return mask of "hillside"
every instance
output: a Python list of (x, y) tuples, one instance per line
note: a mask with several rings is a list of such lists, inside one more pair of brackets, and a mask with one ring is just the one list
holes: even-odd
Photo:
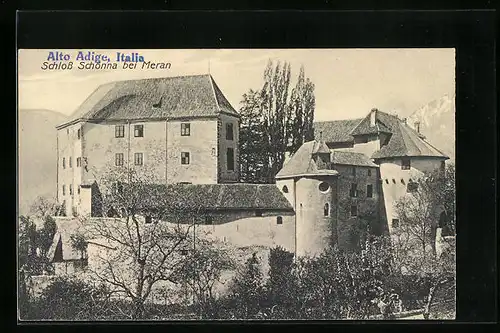
[(451, 161), (455, 160), (455, 95), (446, 95), (441, 98), (433, 101), (421, 107), (408, 117), (408, 124), (414, 127), (414, 123), (418, 121), (420, 122), (420, 130), (422, 134), (426, 136), (428, 142), (449, 156)]
[(55, 111), (47, 110), (30, 110), (19, 110), (18, 117), (18, 140), (19, 204), (19, 210), (20, 214), (27, 214), (30, 205), (37, 196), (55, 197), (56, 185), (56, 165), (57, 161), (56, 142), (56, 131), (55, 126), (63, 122), (67, 117)]

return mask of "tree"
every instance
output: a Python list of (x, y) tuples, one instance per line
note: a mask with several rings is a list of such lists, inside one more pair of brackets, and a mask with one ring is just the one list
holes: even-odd
[[(395, 207), (400, 220), (400, 227), (395, 231), (392, 239), (396, 266), (407, 275), (419, 276), (426, 281), (427, 293), (424, 316), (428, 317), (430, 305), (433, 299), (436, 288), (455, 279), (455, 249), (454, 244), (455, 222), (455, 170), (453, 165), (449, 165), (445, 170), (441, 170), (423, 175), (416, 184), (415, 189), (397, 202)], [(450, 242), (446, 254), (439, 256), (436, 250), (436, 228), (447, 228)]]
[(228, 251), (212, 241), (204, 239), (197, 242), (196, 247), (189, 255), (190, 257), (181, 268), (179, 271), (179, 280), (186, 283), (189, 289), (194, 295), (197, 301), (198, 311), (202, 318), (218, 318), (219, 315), (215, 303), (216, 298), (214, 292), (215, 285), (222, 282), (221, 278), (223, 272), (234, 268), (234, 264), (229, 255)]
[(81, 233), (87, 243), (99, 249), (92, 257), (92, 263), (87, 270), (93, 278), (107, 285), (111, 292), (132, 301), (133, 307), (130, 317), (134, 319), (144, 318), (145, 314), (145, 305), (151, 298), (156, 289), (167, 283), (179, 283), (178, 273), (193, 257), (183, 255), (183, 252), (193, 248), (199, 237), (194, 232), (195, 219), (201, 212), (189, 206), (191, 200), (176, 192), (176, 187), (167, 188), (150, 182), (152, 178), (145, 172), (140, 173), (133, 170), (126, 170), (124, 175), (109, 173), (99, 181), (102, 197), (101, 206), (110, 218), (99, 221), (94, 220), (90, 221), (83, 219)]
[(262, 296), (264, 291), (263, 284), (263, 277), (260, 266), (260, 261), (256, 253), (253, 253), (251, 258), (248, 259), (243, 267), (238, 270), (236, 276), (232, 281), (230, 289), (230, 297), (232, 301), (233, 309), (236, 313), (236, 318), (243, 318), (247, 319), (251, 318), (255, 318), (261, 309)]
[(294, 295), (296, 288), (295, 282), (296, 282), (293, 272), (294, 266), (294, 254), (285, 250), (285, 249), (280, 246), (270, 249), (269, 264), (269, 278), (267, 281), (267, 298), (268, 306), (273, 310), (273, 314), (278, 313), (273, 317), (289, 317), (293, 312), (295, 298)]
[(46, 257), (47, 253), (49, 249), (52, 244), (54, 236), (57, 230), (57, 226), (55, 221), (50, 215), (46, 215), (44, 219), (44, 223), (42, 229), (38, 233), (38, 244), (40, 251), (40, 257)]
[(50, 199), (44, 196), (38, 196), (35, 200), (31, 205), (29, 210), (29, 214), (37, 217), (44, 218), (49, 215), (54, 215), (57, 205), (53, 199)]
[(240, 140), (242, 169), (242, 179), (247, 182), (262, 182), (273, 183), (275, 175), (283, 166), (287, 152), (293, 154), (305, 141), (312, 140), (314, 136), (312, 125), (314, 116), (315, 99), (314, 94), (314, 84), (307, 78), (303, 67), (301, 68), (295, 88), (290, 91), (291, 69), (290, 63), (278, 61), (275, 65), (270, 59), (264, 71), (264, 82), (261, 90), (251, 90), (243, 96), (240, 109), (242, 116), (242, 124)]

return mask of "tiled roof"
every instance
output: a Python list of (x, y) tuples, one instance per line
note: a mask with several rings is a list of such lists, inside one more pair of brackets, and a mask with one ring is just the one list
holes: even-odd
[(216, 116), (222, 112), (239, 117), (238, 113), (230, 104), (214, 81), (211, 75), (195, 75), (187, 76), (133, 80), (113, 82), (99, 86), (79, 107), (70, 118), (70, 123), (77, 120), (92, 120), (96, 121), (109, 120), (133, 120), (155, 118), (172, 118), (193, 117)]
[(397, 117), (377, 110), (376, 115), (376, 119), (375, 126), (370, 126), (370, 114), (359, 122), (357, 126), (353, 128), (350, 134), (354, 136), (364, 134), (375, 134), (381, 132), (392, 133), (392, 129), (398, 121), (399, 121)]
[(274, 184), (246, 184), (236, 183), (234, 184), (179, 184), (157, 185), (149, 185), (147, 189), (148, 193), (153, 197), (150, 206), (156, 205), (177, 210), (194, 211), (243, 210), (255, 210), (286, 211), (293, 212), (293, 209), (289, 202)]
[(331, 155), (331, 159), (333, 164), (346, 165), (364, 166), (373, 167), (378, 167), (378, 165), (372, 162), (372, 160), (366, 155), (362, 153), (351, 152), (347, 151), (333, 151)]
[(373, 159), (389, 158), (394, 157), (401, 157), (405, 156), (412, 157), (418, 156), (429, 157), (437, 157), (445, 159), (448, 159), (448, 157), (421, 137), (416, 131), (412, 129), (401, 121), (400, 120), (392, 130), (393, 132), (387, 145), (383, 146), (380, 150), (375, 152), (372, 156)]
[(322, 148), (317, 148), (325, 144), (314, 140), (305, 143), (296, 151), (278, 173), (275, 178), (287, 178), (299, 176), (330, 175), (338, 175), (337, 171), (333, 170), (318, 169), (316, 163), (313, 159), (312, 156), (315, 151), (322, 150)]
[(313, 126), (314, 126), (314, 131), (315, 139), (324, 141), (328, 143), (353, 142), (353, 138), (350, 132), (364, 119), (360, 118), (359, 119), (339, 120), (333, 121), (315, 122)]

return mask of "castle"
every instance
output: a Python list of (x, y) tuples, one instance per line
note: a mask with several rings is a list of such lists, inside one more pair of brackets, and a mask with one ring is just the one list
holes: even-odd
[[(426, 141), (421, 133), (396, 116), (374, 109), (361, 119), (320, 122), (314, 124), (315, 140), (303, 144), (290, 158), (276, 176), (276, 184), (246, 184), (239, 181), (239, 132), (240, 116), (224, 96), (211, 75), (188, 76), (114, 82), (100, 86), (88, 97), (67, 122), (57, 127), (57, 201), (64, 208), (66, 216), (106, 216), (92, 200), (99, 192), (99, 175), (115, 169), (134, 170), (139, 173), (146, 169), (156, 184), (164, 189), (175, 188), (181, 192), (180, 199), (185, 201), (185, 206), (201, 208), (197, 223), (223, 241), (238, 245), (281, 246), (297, 255), (318, 254), (331, 242), (345, 248), (353, 247), (366, 227), (376, 233), (389, 232), (399, 224), (393, 208), (394, 201), (415, 189), (417, 179), (425, 172), (444, 168), (446, 156)], [(67, 262), (72, 250), (64, 250), (69, 237), (61, 230), (53, 240), (52, 261)]]

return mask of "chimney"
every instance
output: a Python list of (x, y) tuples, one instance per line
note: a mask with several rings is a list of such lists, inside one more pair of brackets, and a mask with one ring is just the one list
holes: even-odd
[(416, 122), (414, 123), (415, 129), (419, 134), (420, 132), (420, 122)]
[(375, 126), (376, 118), (376, 112), (378, 111), (377, 108), (373, 108), (371, 109), (370, 118), (370, 127), (374, 127)]

